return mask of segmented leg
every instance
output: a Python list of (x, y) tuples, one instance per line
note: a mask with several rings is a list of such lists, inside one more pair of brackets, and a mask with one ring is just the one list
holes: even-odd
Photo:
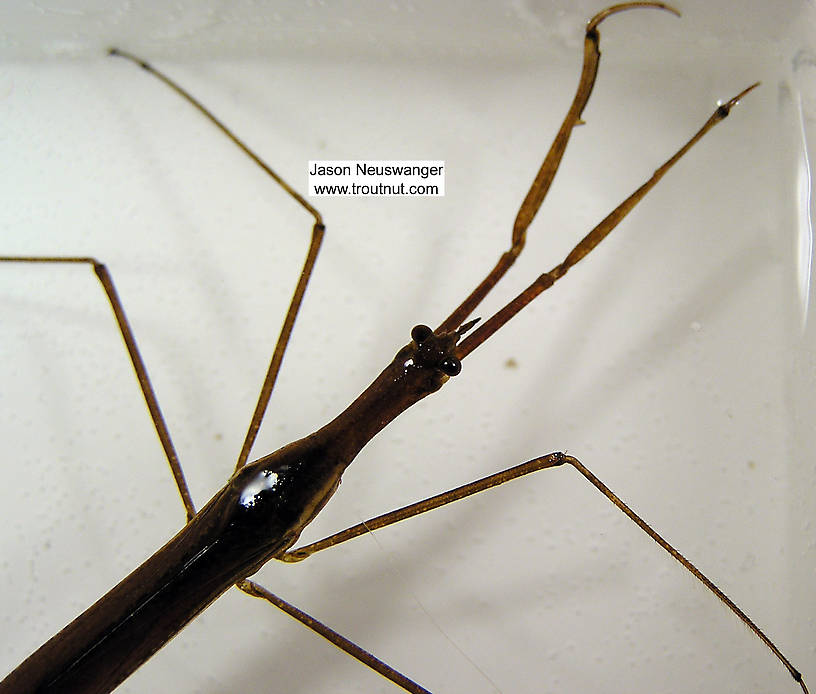
[(123, 306), (116, 290), (111, 274), (103, 263), (92, 257), (56, 257), (0, 256), (0, 262), (60, 264), (86, 264), (91, 266), (103, 287), (110, 304), (129, 355), (152, 420), (168, 461), (173, 476), (184, 506), (188, 522), (195, 516), (195, 509), (184, 474), (146, 368)]
[(396, 670), (353, 642), (283, 599), (272, 593), (255, 582), (250, 580), (245, 580), (235, 586), (248, 595), (262, 599), (278, 608), (330, 642), (360, 662), (411, 694), (431, 694), (428, 690)]
[(665, 10), (677, 16), (681, 15), (673, 6), (660, 2), (632, 2), (612, 6), (598, 13), (588, 22), (585, 34), (583, 66), (576, 93), (566, 115), (518, 212), (513, 225), (510, 248), (502, 255), (494, 268), (463, 302), (440, 325), (438, 331), (453, 330), (464, 322), (515, 262), (525, 246), (527, 230), (535, 217), (548, 192), (557, 172), (574, 128), (583, 123), (581, 116), (594, 88), (601, 54), (599, 49), (600, 35), (597, 29), (600, 23), (613, 14), (631, 9), (648, 8)]
[(527, 288), (477, 328), (457, 346), (456, 354), (461, 360), (479, 346), (538, 296), (566, 274), (568, 270), (589, 254), (621, 222), (676, 163), (712, 128), (727, 117), (731, 111), (747, 93), (759, 86), (758, 82), (749, 86), (723, 104), (719, 105), (703, 125), (676, 153), (657, 168), (650, 178), (613, 210), (576, 245), (562, 262), (551, 270), (542, 274)]
[(808, 690), (801, 674), (754, 621), (688, 559), (669, 543), (586, 467), (578, 459), (560, 452), (555, 452), (526, 462), (434, 496), (367, 520), (320, 540), (290, 551), (279, 558), (283, 562), (299, 562), (322, 550), (333, 547), (360, 536), (427, 512), (538, 471), (568, 465), (574, 468), (654, 541), (686, 569), (712, 593), (758, 637), (784, 666), (806, 694)]
[(320, 213), (301, 195), (251, 149), (228, 127), (198, 100), (173, 80), (144, 60), (117, 48), (111, 48), (108, 54), (129, 60), (160, 80), (195, 108), (223, 133), (246, 155), (314, 218), (309, 249), (297, 284), (272, 355), (268, 369), (262, 385), (260, 394), (234, 469), (239, 470), (247, 461), (268, 405), (299, 310), (325, 233), (325, 227)]

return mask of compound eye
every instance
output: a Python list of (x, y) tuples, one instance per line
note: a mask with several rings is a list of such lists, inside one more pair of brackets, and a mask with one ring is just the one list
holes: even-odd
[(413, 327), (411, 331), (411, 339), (419, 345), (425, 341), (433, 335), (433, 330), (429, 327), (425, 325), (418, 325)]
[(458, 375), (461, 371), (461, 361), (455, 357), (447, 357), (441, 361), (439, 365), (439, 369), (448, 376), (452, 377)]

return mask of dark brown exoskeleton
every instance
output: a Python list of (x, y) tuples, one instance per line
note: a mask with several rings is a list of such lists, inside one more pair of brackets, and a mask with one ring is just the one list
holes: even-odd
[(91, 257), (2, 257), (5, 262), (72, 263), (91, 264), (108, 295), (187, 510), (188, 524), (168, 543), (0, 682), (0, 694), (31, 692), (110, 692), (189, 622), (232, 585), (275, 604), (408, 691), (428, 691), (248, 579), (269, 559), (294, 562), (366, 532), (451, 502), (537, 470), (570, 464), (715, 594), (767, 645), (807, 693), (800, 674), (746, 614), (630, 509), (577, 459), (562, 453), (549, 454), (351, 528), (304, 547), (291, 550), (306, 525), (313, 520), (337, 488), (342, 474), (365, 444), (398, 415), (460, 373), (461, 361), (599, 244), (662, 177), (707, 131), (724, 118), (754, 84), (717, 108), (701, 129), (639, 188), (584, 237), (566, 258), (480, 325), (468, 318), (522, 252), (527, 230), (548, 191), (569, 140), (593, 89), (600, 54), (598, 25), (612, 13), (635, 7), (671, 8), (661, 3), (639, 2), (609, 7), (589, 21), (584, 44), (584, 66), (575, 99), (515, 221), (511, 246), (484, 280), (435, 330), (423, 325), (413, 328), (410, 341), (372, 383), (342, 414), (314, 433), (254, 462), (246, 463), (267, 404), (325, 229), (321, 215), (184, 90), (145, 62), (117, 49), (110, 53), (130, 59), (165, 82), (204, 113), (314, 216), (312, 244), (234, 474), (201, 510), (196, 511), (111, 276), (104, 264)]

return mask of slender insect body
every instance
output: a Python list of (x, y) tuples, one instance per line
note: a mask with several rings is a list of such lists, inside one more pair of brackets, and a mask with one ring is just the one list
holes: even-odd
[[(395, 421), (361, 455), (306, 540), (547, 451), (566, 450), (578, 456), (747, 608), (811, 679), (813, 606), (807, 593), (814, 560), (806, 545), (813, 470), (806, 465), (808, 407), (793, 371), (804, 349), (789, 196), (796, 155), (792, 105), (777, 106), (773, 74), (758, 51), (695, 53), (696, 7), (684, 7), (684, 19), (630, 17), (606, 24), (600, 80), (522, 257), (482, 316), (554, 262), (700, 124), (714, 101), (755, 78), (768, 85), (672, 172), (604, 246), (464, 363), (463, 375)], [(141, 73), (101, 61), (16, 68), (1, 120), (12, 125), (2, 153), (19, 204), (2, 206), (3, 253), (94, 253), (114, 271), (199, 506), (227, 478), (307, 243), (309, 221), (186, 108)], [(298, 185), (309, 158), (440, 158), (448, 163), (445, 199), (333, 199), (320, 206), (328, 225), (326, 242), (255, 451), (256, 457), (314, 430), (337, 414), (405, 343), (412, 324), (438, 322), (507, 245), (513, 216), (570, 98), (577, 64), (577, 35), (555, 59), (364, 62), (313, 58), (244, 63), (164, 65)], [(571, 690), (655, 690), (780, 691), (787, 676), (737, 622), (578, 477), (566, 470), (544, 473), (291, 566), (269, 566), (259, 579), (435, 691), (492, 691), (427, 616), (506, 691)], [(2, 490), (4, 579), (3, 664), (11, 668), (177, 531), (184, 519), (104, 299), (87, 269), (2, 268), (3, 439), (15, 483)], [(388, 691), (389, 686), (269, 608), (228, 593), (122, 687), (120, 691), (221, 691), (229, 687), (289, 691)], [(642, 68), (628, 47), (630, 21), (657, 33), (649, 49), (661, 56)]]

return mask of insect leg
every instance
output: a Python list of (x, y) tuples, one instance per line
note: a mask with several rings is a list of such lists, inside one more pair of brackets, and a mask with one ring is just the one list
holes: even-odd
[(564, 453), (556, 452), (526, 462), (453, 489), (357, 524), (318, 541), (290, 551), (280, 557), (280, 561), (291, 562), (301, 561), (324, 549), (335, 546), (359, 536), (421, 514), (538, 471), (557, 467), (567, 464), (574, 468), (654, 541), (686, 569), (712, 593), (755, 634), (784, 666), (806, 694), (808, 690), (801, 674), (756, 623), (704, 574), (690, 561), (668, 542), (577, 459)]
[(314, 218), (309, 249), (297, 284), (272, 355), (268, 369), (262, 385), (260, 394), (236, 463), (236, 470), (240, 469), (247, 461), (273, 390), (294, 325), (299, 310), (325, 233), (325, 227), (320, 213), (229, 128), (198, 100), (174, 81), (145, 61), (131, 54), (116, 48), (111, 48), (108, 54), (129, 60), (160, 80), (195, 108), (225, 135), (258, 166), (279, 185)]
[(456, 356), (462, 359), (469, 354), (497, 331), (539, 295), (551, 287), (582, 259), (588, 255), (635, 207), (646, 195), (683, 156), (718, 123), (725, 119), (744, 96), (760, 85), (758, 81), (746, 88), (723, 104), (719, 105), (703, 125), (688, 141), (660, 166), (656, 169), (649, 179), (623, 201), (592, 229), (585, 236), (569, 253), (563, 261), (549, 271), (540, 275), (523, 291), (468, 335), (456, 348)]
[(411, 694), (431, 694), (428, 690), (396, 670), (372, 654), (313, 617), (254, 582), (250, 580), (245, 580), (235, 585), (241, 590), (250, 596), (262, 599), (278, 608), (330, 642), (360, 662)]
[(588, 22), (585, 34), (583, 68), (575, 96), (555, 138), (517, 214), (513, 227), (510, 247), (499, 259), (496, 265), (484, 279), (438, 328), (440, 332), (454, 330), (467, 318), (510, 268), (524, 248), (527, 230), (545, 199), (559, 167), (574, 127), (583, 123), (581, 116), (594, 87), (600, 58), (598, 25), (610, 15), (631, 9), (644, 8), (662, 9), (679, 16), (679, 11), (663, 2), (632, 2), (611, 6), (598, 13)]
[(183, 503), (188, 521), (195, 515), (195, 509), (184, 474), (156, 396), (124, 309), (115, 287), (112, 277), (105, 264), (92, 257), (60, 257), (0, 256), (0, 262), (36, 263), (85, 264), (91, 265), (101, 284), (111, 305), (120, 332), (123, 338), (155, 428), (162, 445)]

